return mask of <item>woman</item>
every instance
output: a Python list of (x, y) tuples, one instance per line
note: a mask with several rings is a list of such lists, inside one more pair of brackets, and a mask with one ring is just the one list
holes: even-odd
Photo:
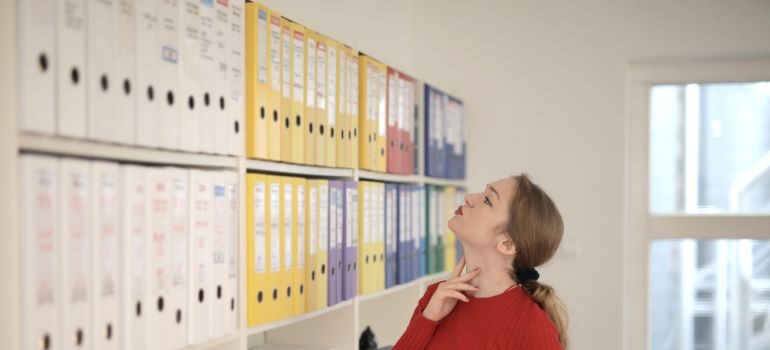
[[(466, 195), (464, 204), (456, 210), (448, 225), (463, 245), (464, 255), (448, 280), (431, 285), (419, 302), (408, 327), (392, 350), (431, 349), (499, 349), (550, 350), (567, 348), (567, 321), (565, 308), (551, 287), (538, 282), (539, 274), (534, 268), (548, 261), (558, 249), (563, 233), (563, 222), (556, 206), (542, 189), (530, 181), (526, 173), (498, 180), (488, 185), (483, 192)], [(469, 272), (460, 274), (465, 266)]]

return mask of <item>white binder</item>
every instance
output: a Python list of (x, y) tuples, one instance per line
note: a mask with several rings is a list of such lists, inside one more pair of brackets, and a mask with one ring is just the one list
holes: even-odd
[(229, 149), (228, 153), (234, 155), (243, 155), (245, 150), (245, 123), (244, 88), (245, 82), (244, 78), (245, 74), (244, 65), (245, 60), (244, 51), (244, 31), (245, 27), (244, 2), (240, 1), (230, 1), (230, 32), (228, 36), (230, 40), (229, 45), (228, 79), (229, 85), (228, 118), (224, 125), (224, 132), (229, 141)]
[(121, 336), (123, 349), (144, 349), (149, 348), (147, 341), (147, 324), (148, 314), (151, 310), (148, 298), (148, 266), (150, 242), (149, 217), (149, 196), (150, 182), (148, 178), (148, 169), (142, 166), (130, 165), (121, 166), (121, 241), (121, 272), (123, 288), (121, 292)]
[(184, 347), (187, 343), (188, 322), (190, 317), (187, 306), (188, 280), (188, 239), (189, 227), (188, 223), (189, 217), (188, 205), (189, 197), (189, 169), (169, 168), (171, 204), (170, 209), (170, 233), (169, 242), (171, 282), (169, 292), (168, 304), (170, 317), (166, 320), (170, 321), (165, 335), (168, 339), (167, 348), (176, 349)]
[(119, 349), (119, 299), (118, 294), (121, 289), (119, 277), (119, 239), (120, 235), (119, 218), (119, 168), (117, 163), (94, 161), (91, 166), (91, 204), (93, 209), (91, 217), (91, 272), (91, 293), (93, 297), (92, 309), (93, 349)]
[(33, 155), (21, 155), (20, 160), (20, 204), (21, 213), (20, 228), (21, 250), (21, 349), (52, 349), (64, 341), (60, 336), (58, 313), (60, 301), (59, 284), (57, 269), (60, 248), (58, 243), (57, 224), (58, 217), (57, 198), (57, 158)]
[(189, 318), (188, 338), (189, 344), (196, 344), (207, 340), (210, 335), (211, 308), (214, 297), (210, 292), (212, 280), (212, 269), (211, 258), (214, 214), (213, 209), (213, 193), (211, 172), (200, 170), (191, 170), (189, 186), (189, 222), (190, 236), (188, 241), (189, 245), (189, 263), (188, 296)]
[(107, 0), (105, 1), (88, 1), (87, 16), (88, 20), (87, 27), (87, 54), (86, 61), (88, 65), (86, 77), (88, 128), (88, 138), (108, 142), (115, 140), (115, 131), (112, 117), (116, 112), (117, 94), (120, 89), (120, 83), (116, 76), (115, 57), (115, 24), (116, 0)]
[(159, 147), (161, 134), (158, 119), (159, 107), (164, 101), (159, 85), (158, 68), (160, 64), (158, 60), (158, 44), (157, 40), (159, 23), (158, 18), (158, 0), (136, 0), (136, 77), (134, 86), (136, 91), (136, 144), (148, 147)]
[(178, 124), (180, 149), (192, 152), (197, 152), (201, 150), (199, 136), (200, 110), (203, 102), (199, 90), (200, 68), (200, 30), (201, 24), (199, 0), (182, 0), (179, 9), (179, 33), (180, 37), (179, 48), (179, 62), (180, 88), (179, 93), (180, 103)]
[(92, 209), (91, 201), (90, 162), (82, 160), (64, 158), (60, 160), (58, 183), (61, 189), (59, 200), (59, 229), (61, 250), (59, 268), (59, 273), (61, 284), (61, 306), (60, 313), (62, 345), (62, 349), (91, 349), (91, 339), (94, 335), (91, 326), (91, 302), (93, 295), (90, 290), (91, 272), (91, 236), (90, 217)]
[(170, 235), (171, 215), (170, 174), (168, 170), (163, 168), (148, 168), (147, 173), (148, 185), (149, 207), (148, 217), (149, 221), (148, 251), (148, 271), (147, 278), (148, 284), (147, 331), (147, 349), (168, 349), (168, 330), (172, 321), (173, 313), (169, 305), (171, 276), (170, 271), (170, 252), (171, 246)]
[(225, 293), (228, 286), (227, 263), (227, 258), (229, 238), (228, 223), (229, 216), (228, 187), (228, 173), (222, 172), (211, 172), (212, 194), (212, 208), (213, 214), (211, 255), (207, 258), (212, 264), (211, 273), (212, 279), (207, 292), (211, 297), (211, 325), (210, 332), (212, 339), (224, 335), (225, 329), (226, 302)]
[(180, 80), (178, 68), (179, 54), (179, 1), (160, 1), (157, 3), (158, 21), (157, 46), (155, 50), (155, 61), (157, 65), (158, 87), (155, 93), (159, 105), (158, 122), (160, 147), (168, 149), (179, 149), (179, 132), (178, 132), (180, 108), (183, 99), (180, 93)]
[(230, 98), (229, 69), (228, 65), (231, 59), (229, 54), (231, 38), (230, 39), (231, 32), (229, 20), (230, 14), (229, 4), (236, 1), (214, 1), (215, 11), (215, 33), (216, 31), (215, 60), (216, 64), (215, 68), (214, 85), (216, 100), (216, 114), (214, 114), (213, 127), (213, 153), (222, 154), (228, 154), (230, 145), (228, 127), (230, 123), (230, 110), (233, 106), (229, 106)]
[(114, 11), (114, 37), (109, 39), (114, 43), (113, 60), (106, 64), (113, 69), (115, 92), (115, 105), (111, 107), (109, 120), (112, 133), (112, 141), (125, 144), (134, 144), (136, 140), (136, 99), (137, 95), (136, 82), (136, 15), (135, 0), (115, 0)]
[(216, 16), (215, 1), (200, 1), (200, 8), (200, 91), (203, 101), (202, 108), (200, 113), (199, 134), (199, 140), (201, 151), (205, 153), (213, 153), (214, 137), (214, 123), (218, 107), (216, 82), (214, 81), (217, 59), (218, 50), (216, 47)]
[(58, 2), (56, 22), (56, 50), (58, 59), (56, 70), (56, 132), (61, 135), (80, 138), (85, 138), (87, 129), (85, 76), (86, 72), (85, 60), (86, 52), (86, 0), (67, 0)]
[(21, 130), (49, 134), (53, 134), (55, 130), (55, 72), (57, 63), (55, 51), (55, 36), (54, 31), (56, 20), (56, 3), (52, 0), (40, 1), (18, 1), (18, 46), (19, 76), (17, 80), (19, 85), (19, 126)]
[(227, 282), (225, 290), (226, 315), (225, 316), (225, 333), (230, 334), (236, 331), (238, 324), (238, 319), (241, 302), (239, 298), (239, 251), (240, 247), (239, 240), (240, 235), (239, 225), (240, 221), (239, 212), (239, 202), (238, 173), (234, 172), (226, 172), (227, 196), (228, 205), (227, 206), (227, 224), (228, 238), (226, 255), (227, 267)]

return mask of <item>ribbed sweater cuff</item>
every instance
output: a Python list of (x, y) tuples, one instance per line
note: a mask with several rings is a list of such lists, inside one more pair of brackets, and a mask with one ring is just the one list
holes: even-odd
[(437, 322), (430, 320), (423, 316), (421, 312), (414, 317), (406, 331), (399, 341), (399, 349), (410, 350), (421, 350), (426, 348), (438, 324)]

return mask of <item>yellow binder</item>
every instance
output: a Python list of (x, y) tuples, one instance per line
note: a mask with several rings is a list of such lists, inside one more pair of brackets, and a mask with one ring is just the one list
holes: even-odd
[(294, 275), (295, 269), (293, 263), (293, 238), (294, 222), (292, 213), (293, 191), (292, 185), (293, 179), (289, 177), (280, 177), (280, 213), (282, 224), (280, 229), (281, 233), (281, 258), (282, 262), (281, 281), (282, 290), (284, 299), (283, 308), (281, 312), (284, 318), (292, 317), (294, 314), (294, 302), (295, 296)]
[(305, 83), (306, 75), (305, 67), (307, 40), (306, 41), (305, 29), (302, 25), (291, 22), (292, 38), (292, 44), (291, 67), (292, 71), (291, 108), (291, 116), (289, 125), (291, 138), (291, 153), (290, 162), (300, 164), (312, 164), (312, 162), (307, 162), (305, 151), (305, 143), (307, 131), (305, 109), (305, 91), (307, 87)]
[(371, 58), (364, 55), (360, 55), (359, 64), (359, 90), (361, 97), (359, 105), (359, 130), (361, 134), (359, 140), (359, 169), (375, 170), (376, 168), (372, 154), (372, 150), (376, 142), (374, 138), (376, 135), (372, 129), (372, 124), (371, 120), (376, 117), (376, 102), (373, 98), (376, 93), (376, 62)]
[(298, 315), (306, 313), (306, 296), (307, 292), (306, 275), (306, 255), (305, 242), (306, 238), (305, 233), (306, 224), (305, 219), (305, 203), (306, 181), (304, 178), (295, 177), (293, 181), (292, 215), (293, 221), (293, 266), (295, 267), (294, 276), (294, 314)]
[(388, 154), (387, 147), (387, 72), (387, 65), (381, 63), (378, 67), (377, 77), (378, 93), (376, 97), (378, 109), (375, 124), (376, 133), (374, 154), (376, 166), (376, 170), (380, 172), (387, 172), (387, 158)]
[(318, 191), (317, 180), (306, 179), (305, 222), (305, 226), (306, 238), (305, 242), (306, 252), (306, 274), (305, 278), (306, 282), (306, 311), (310, 312), (317, 310), (317, 293), (319, 272), (316, 265), (317, 249), (317, 217), (318, 211), (317, 207), (318, 197)]
[(328, 258), (328, 250), (329, 228), (328, 222), (329, 218), (329, 189), (328, 180), (317, 180), (318, 188), (318, 249), (316, 257), (316, 266), (320, 266), (320, 274), (318, 282), (318, 287), (316, 297), (316, 306), (320, 309), (326, 308), (328, 304), (328, 277), (329, 273)]
[[(316, 32), (311, 32), (309, 38), (315, 41), (316, 51), (314, 55), (314, 62), (311, 62), (311, 58), (308, 59), (308, 67), (315, 66), (315, 85), (312, 90), (315, 95), (314, 121), (317, 126), (317, 132), (311, 147), (315, 153), (314, 158), (314, 164), (321, 166), (328, 166), (326, 155), (326, 140), (329, 136), (331, 131), (328, 124), (327, 105), (328, 100), (327, 97), (327, 47), (326, 38), (322, 35)], [(311, 94), (310, 89), (307, 94)]]
[(333, 167), (338, 167), (337, 153), (338, 153), (337, 147), (340, 139), (339, 135), (342, 130), (338, 107), (339, 99), (338, 94), (339, 68), (339, 47), (338, 42), (330, 38), (325, 38), (326, 47), (325, 78), (326, 99), (324, 112), (319, 112), (326, 116), (326, 123), (328, 131), (324, 142), (326, 166)]
[(268, 154), (268, 132), (266, 118), (269, 108), (268, 100), (269, 60), (266, 59), (269, 48), (269, 43), (267, 30), (270, 13), (263, 7), (255, 3), (247, 3), (245, 21), (246, 31), (245, 35), (246, 87), (246, 157), (266, 159)]
[[(444, 267), (445, 271), (450, 271), (455, 265), (456, 258), (455, 241), (456, 239), (454, 233), (449, 229), (447, 225), (442, 225), (444, 232)], [(456, 195), (456, 188), (453, 186), (445, 187), (444, 193), (445, 193), (443, 206), (444, 214), (444, 218), (451, 218), (456, 207), (454, 204)]]
[(282, 104), (283, 66), (282, 60), (283, 32), (281, 20), (281, 16), (274, 11), (270, 11), (270, 27), (268, 49), (268, 55), (269, 59), (268, 68), (268, 72), (269, 82), (267, 91), (268, 99), (268, 109), (265, 116), (265, 122), (267, 126), (267, 155), (269, 160), (278, 161), (282, 160), (281, 156), (282, 152), (281, 129), (282, 114), (283, 108)]
[(267, 310), (268, 314), (267, 319), (270, 322), (279, 320), (283, 318), (284, 300), (281, 285), (282, 259), (281, 248), (281, 230), (282, 224), (280, 208), (280, 201), (281, 195), (279, 177), (270, 175), (266, 175), (267, 186), (266, 199), (267, 203), (266, 228), (267, 226), (266, 242), (268, 259), (267, 260), (267, 281), (268, 293)]
[(360, 162), (360, 154), (361, 150), (360, 145), (361, 134), (360, 123), (360, 104), (361, 92), (359, 87), (360, 83), (360, 61), (358, 51), (348, 46), (345, 46), (348, 58), (347, 67), (347, 75), (346, 79), (347, 83), (347, 93), (348, 105), (347, 103), (348, 128), (353, 130), (349, 133), (347, 138), (348, 160), (348, 164), (350, 168), (359, 168)]
[(308, 28), (304, 28), (304, 58), (302, 62), (302, 68), (304, 71), (304, 125), (302, 130), (304, 139), (304, 163), (310, 165), (317, 165), (316, 154), (314, 149), (317, 136), (319, 135), (320, 129), (316, 119), (316, 93), (317, 77), (316, 60), (318, 42), (314, 32)]
[(358, 189), (359, 193), (359, 218), (358, 261), (359, 272), (358, 281), (358, 294), (363, 295), (369, 293), (369, 251), (368, 238), (370, 215), (369, 217), (370, 191), (369, 181), (359, 181)]
[(267, 180), (265, 175), (257, 174), (246, 174), (247, 184), (246, 188), (247, 194), (247, 235), (246, 239), (247, 245), (247, 326), (252, 326), (268, 322), (268, 281), (266, 233), (267, 214)]
[[(335, 135), (336, 163), (336, 167), (345, 168), (349, 167), (349, 163), (347, 157), (347, 133), (353, 129), (349, 129), (347, 106), (348, 103), (346, 86), (348, 59), (346, 48), (341, 43), (335, 42), (337, 55), (336, 76), (335, 92), (336, 100), (336, 123), (337, 135)], [(332, 45), (329, 43), (329, 50), (331, 50)]]
[(292, 61), (294, 42), (293, 38), (292, 23), (287, 19), (282, 17), (280, 20), (281, 24), (281, 83), (281, 105), (277, 128), (279, 129), (280, 139), (280, 160), (284, 162), (291, 162), (293, 150), (292, 137), (293, 114), (292, 107), (292, 91), (294, 90), (293, 79)]

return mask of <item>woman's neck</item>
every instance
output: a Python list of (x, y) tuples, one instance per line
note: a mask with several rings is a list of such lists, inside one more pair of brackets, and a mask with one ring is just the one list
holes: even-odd
[(480, 291), (474, 292), (467, 292), (468, 295), (476, 297), (488, 297), (500, 294), (516, 283), (511, 277), (504, 261), (502, 261), (497, 257), (492, 257), (488, 254), (478, 253), (465, 249), (466, 271), (470, 272), (478, 267), (481, 270), (477, 277), (471, 280), (468, 284), (478, 287)]

